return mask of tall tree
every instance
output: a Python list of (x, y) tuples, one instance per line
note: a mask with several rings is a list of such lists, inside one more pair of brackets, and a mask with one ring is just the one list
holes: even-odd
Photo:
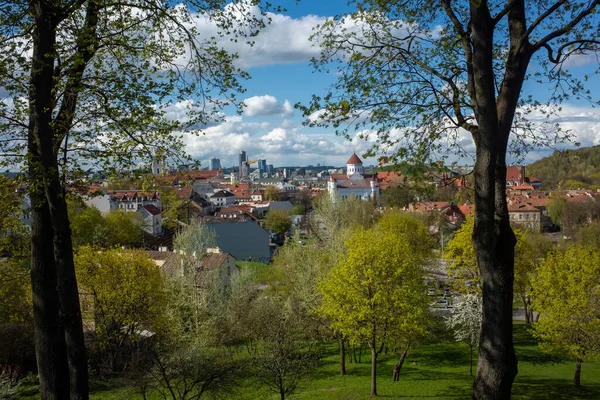
[(573, 383), (577, 388), (581, 383), (581, 371), (582, 363), (598, 355), (600, 350), (600, 251), (590, 246), (575, 246), (564, 252), (553, 252), (541, 264), (533, 283), (534, 290), (538, 294), (534, 302), (535, 309), (543, 315), (534, 326), (534, 335), (540, 339), (540, 347), (545, 351), (567, 354), (575, 359), (576, 365)]
[[(231, 32), (250, 34), (261, 26), (261, 20), (246, 6), (257, 2), (245, 3), (241, 10), (237, 1), (224, 8), (225, 1), (188, 0), (179, 5), (169, 1), (128, 0), (123, 1), (101, 0), (19, 0), (0, 2), (0, 84), (3, 96), (0, 106), (0, 146), (5, 164), (26, 166), (28, 174), (32, 221), (31, 270), (35, 317), (36, 349), (42, 399), (88, 398), (87, 367), (65, 194), (67, 178), (84, 170), (132, 166), (135, 162), (163, 148), (172, 156), (179, 156), (183, 148), (182, 136), (170, 134), (175, 130), (195, 130), (218, 117), (219, 108), (235, 102), (235, 92), (240, 89), (239, 79), (246, 75), (233, 66), (233, 56), (218, 47), (214, 38), (201, 38), (194, 27), (197, 16), (215, 22), (220, 34)], [(185, 123), (166, 118), (166, 113), (177, 101), (185, 101), (190, 116)]]
[[(525, 80), (548, 81), (556, 85), (547, 103), (556, 104), (571, 97), (590, 99), (592, 93), (565, 68), (564, 63), (570, 57), (599, 50), (597, 0), (542, 2), (531, 0), (448, 0), (402, 1), (356, 0), (356, 12), (329, 20), (317, 31), (316, 38), (322, 45), (321, 57), (315, 61), (317, 68), (327, 69), (330, 64), (340, 68), (337, 81), (325, 97), (314, 97), (306, 112), (313, 124), (332, 125), (348, 136), (364, 126), (361, 137), (379, 136), (372, 151), (394, 151), (397, 158), (436, 159), (447, 144), (455, 144), (454, 149), (461, 147), (460, 137), (466, 131), (472, 136), (475, 147), (474, 183), (476, 212), (473, 235), (473, 241), (483, 289), (483, 322), (478, 366), (473, 388), (473, 398), (486, 399), (508, 398), (517, 372), (517, 365), (512, 338), (513, 267), (515, 238), (510, 227), (505, 193), (506, 153), (509, 149), (523, 150), (541, 142), (552, 144), (556, 138), (543, 136), (544, 127), (535, 127), (523, 120), (527, 112), (544, 100), (520, 96)], [(544, 111), (556, 109), (548, 106)]]
[(346, 254), (321, 282), (322, 302), (319, 312), (330, 319), (332, 328), (356, 343), (367, 342), (371, 351), (371, 396), (377, 396), (377, 361), (386, 344), (396, 340), (411, 331), (415, 332), (423, 327), (422, 319), (427, 308), (422, 288), (424, 272), (423, 267), (428, 251), (429, 236), (425, 227), (416, 219), (398, 214), (390, 214), (383, 217), (378, 224), (371, 230), (360, 229), (351, 235), (345, 244)]

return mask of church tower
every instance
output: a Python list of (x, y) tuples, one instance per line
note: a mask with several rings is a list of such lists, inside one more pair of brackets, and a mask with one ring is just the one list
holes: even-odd
[(363, 164), (359, 157), (354, 152), (353, 154), (347, 162), (347, 174), (349, 178), (353, 175), (358, 174), (356, 175), (361, 175), (364, 173)]

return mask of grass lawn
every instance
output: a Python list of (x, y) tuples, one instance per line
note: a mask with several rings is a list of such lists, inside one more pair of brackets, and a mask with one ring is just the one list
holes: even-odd
[[(378, 397), (393, 399), (469, 399), (472, 379), (469, 374), (468, 347), (461, 343), (448, 342), (417, 347), (408, 355), (402, 370), (399, 382), (392, 382), (392, 369), (396, 359), (393, 354), (381, 355), (378, 367)], [(584, 363), (582, 369), (582, 389), (571, 388), (575, 365), (574, 361), (560, 359), (540, 352), (534, 339), (528, 333), (524, 324), (517, 324), (514, 329), (516, 350), (519, 361), (519, 373), (513, 386), (513, 399), (557, 400), (578, 399), (600, 399), (600, 362)], [(351, 400), (368, 399), (370, 391), (370, 355), (363, 352), (362, 363), (347, 363), (347, 376), (338, 375), (338, 358), (336, 346), (331, 346), (321, 366), (310, 381), (305, 382), (298, 392), (289, 398), (298, 400), (319, 399)], [(96, 382), (92, 386), (91, 398), (100, 400), (141, 399), (135, 390), (122, 381)], [(240, 392), (234, 399), (247, 400), (261, 399), (270, 400), (279, 399), (278, 395), (267, 392), (250, 377), (246, 379)], [(35, 387), (25, 387), (22, 399), (36, 399), (37, 395)]]

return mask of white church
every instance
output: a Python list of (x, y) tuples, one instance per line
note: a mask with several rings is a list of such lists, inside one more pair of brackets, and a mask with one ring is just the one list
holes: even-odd
[(379, 194), (379, 189), (376, 181), (374, 177), (370, 178), (365, 178), (363, 164), (359, 157), (354, 153), (347, 162), (347, 175), (331, 175), (328, 182), (328, 191), (332, 199), (354, 197), (368, 201), (377, 201)]

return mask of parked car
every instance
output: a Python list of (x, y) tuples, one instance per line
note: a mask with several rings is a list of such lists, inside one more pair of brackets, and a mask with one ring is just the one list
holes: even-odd
[(439, 300), (434, 301), (436, 302), (431, 303), (431, 306), (435, 308), (446, 308), (450, 307), (450, 305), (447, 299), (443, 299)]
[(453, 295), (449, 288), (445, 288), (444, 291), (444, 297), (452, 297)]
[(427, 293), (428, 296), (435, 296), (436, 294), (435, 288), (428, 288)]

